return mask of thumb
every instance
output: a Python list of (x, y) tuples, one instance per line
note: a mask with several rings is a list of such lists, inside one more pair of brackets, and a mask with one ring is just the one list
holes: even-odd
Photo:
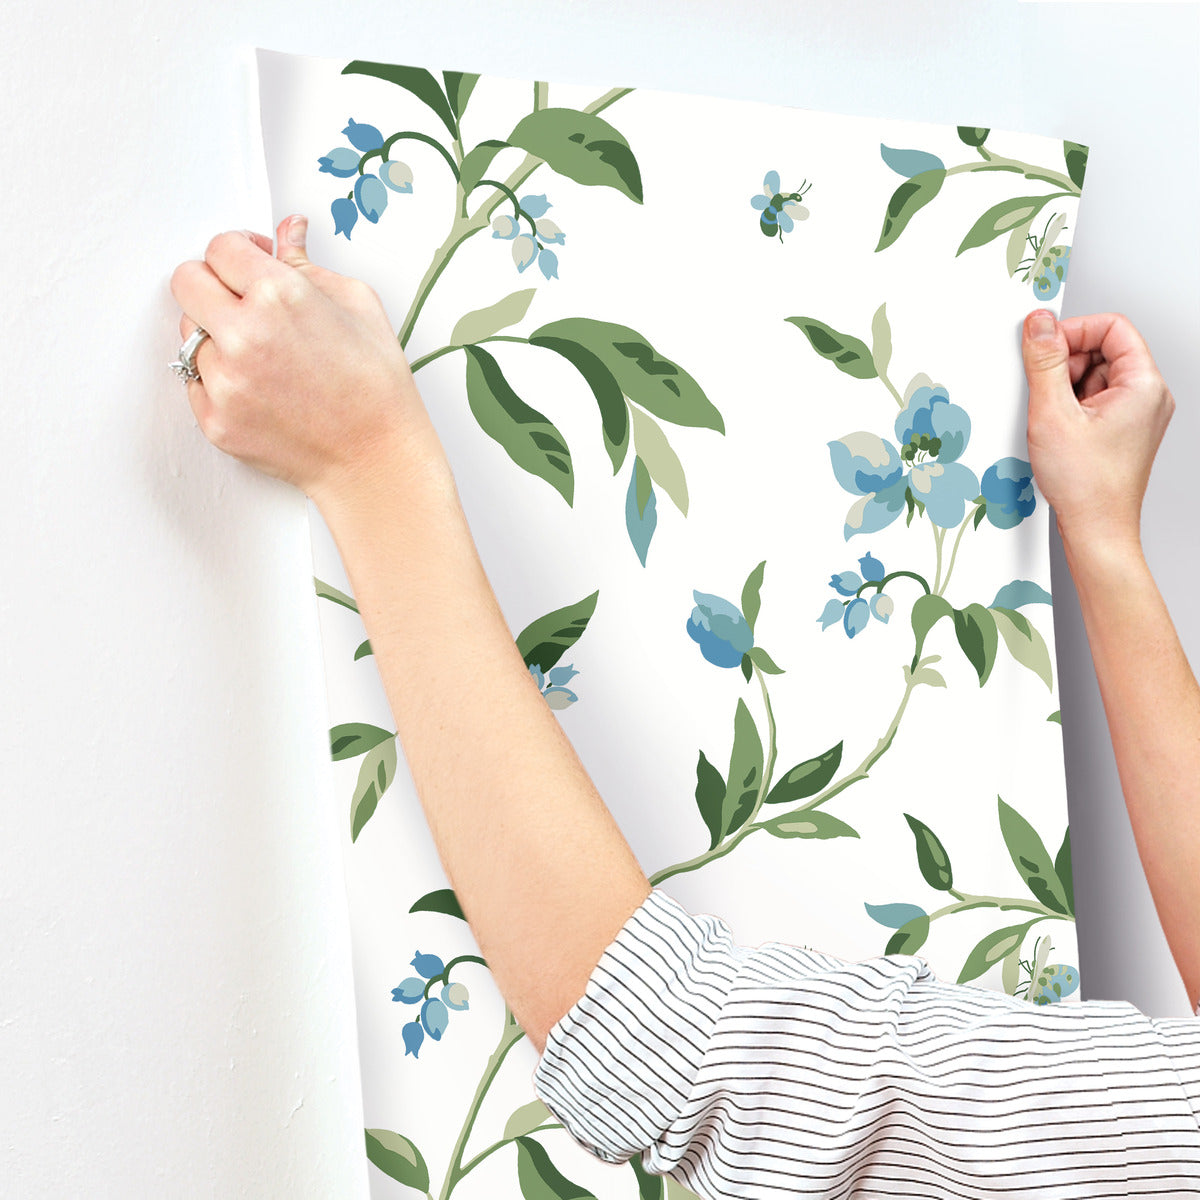
[(301, 267), (309, 264), (306, 248), (307, 219), (304, 215), (294, 214), (281, 221), (276, 231), (277, 252), (276, 257), (282, 262), (295, 267)]
[(1022, 351), (1029, 390), (1029, 406), (1035, 408), (1055, 403), (1064, 395), (1074, 402), (1075, 396), (1070, 377), (1069, 362), (1070, 352), (1066, 337), (1052, 313), (1044, 309), (1039, 309), (1027, 315), (1023, 328)]

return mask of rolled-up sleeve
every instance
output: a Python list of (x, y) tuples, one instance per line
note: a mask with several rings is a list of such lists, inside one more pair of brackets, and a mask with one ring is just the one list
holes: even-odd
[(741, 947), (719, 917), (693, 914), (657, 887), (621, 928), (594, 969), (583, 995), (552, 1028), (534, 1074), (534, 1090), (577, 1143), (606, 1163), (622, 1163), (636, 1154), (647, 1172), (670, 1175), (705, 1197), (796, 1195), (822, 1197), (919, 1195), (996, 1197), (1038, 1193), (1062, 1197), (1200, 1195), (1200, 1116), (1197, 1071), (1184, 1077), (1178, 1066), (1200, 1057), (1200, 1022), (1172, 1021), (1169, 1038), (1131, 1004), (1112, 1000), (1039, 1006), (983, 988), (942, 983), (920, 955), (885, 955), (855, 963), (779, 942)]

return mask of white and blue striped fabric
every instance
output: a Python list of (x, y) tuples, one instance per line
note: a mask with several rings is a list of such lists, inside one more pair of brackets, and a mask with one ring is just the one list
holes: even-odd
[(842, 1197), (1066, 1198), (1200, 1196), (1200, 1019), (1149, 1019), (1129, 1002), (1097, 1000), (1041, 1006), (980, 987), (941, 982), (921, 956), (890, 954), (855, 963), (781, 943), (741, 947), (720, 918), (691, 914), (661, 889), (654, 889), (605, 950), (578, 1002), (553, 1026), (534, 1074), (535, 1091), (579, 1145), (601, 1160), (618, 1164), (637, 1154), (648, 1172), (669, 1175), (701, 1197)]

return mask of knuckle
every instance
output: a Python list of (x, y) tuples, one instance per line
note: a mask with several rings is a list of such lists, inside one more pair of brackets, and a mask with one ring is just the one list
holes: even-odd
[(227, 245), (230, 238), (237, 235), (227, 232), (222, 232), (211, 238), (206, 248), (205, 255), (206, 261), (210, 261), (214, 254), (219, 254), (223, 248)]
[(172, 274), (170, 281), (170, 289), (176, 300), (181, 302), (181, 291), (186, 291), (190, 281), (193, 277), (198, 264), (194, 259), (178, 264)]

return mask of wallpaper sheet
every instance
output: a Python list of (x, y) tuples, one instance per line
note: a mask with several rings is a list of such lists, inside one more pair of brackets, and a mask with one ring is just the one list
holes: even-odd
[[(1032, 307), (1061, 305), (1088, 148), (1012, 131), (859, 118), (695, 95), (493, 77), (428, 67), (260, 53), (264, 138), (275, 214), (308, 213), (313, 261), (373, 284), (386, 303), (448, 455), (480, 555), (526, 663), (652, 880), (693, 911), (721, 915), (744, 944), (777, 939), (854, 959), (919, 951), (940, 977), (1052, 1004), (1080, 999), (1050, 588), (1047, 505), (1031, 479), (1019, 324)], [(678, 1186), (590, 1159), (533, 1096), (534, 1053), (494, 987), (439, 865), (337, 553), (313, 511), (315, 577), (328, 679), (335, 803), (343, 817), (369, 1155), (374, 1196), (675, 1197)]]

